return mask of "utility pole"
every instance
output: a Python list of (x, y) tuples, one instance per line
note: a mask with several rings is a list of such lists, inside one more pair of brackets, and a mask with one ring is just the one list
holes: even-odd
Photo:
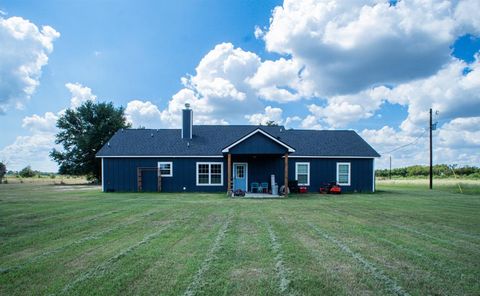
[(429, 144), (430, 148), (430, 159), (429, 178), (429, 189), (431, 190), (433, 187), (433, 161), (432, 142), (432, 110), (430, 107), (429, 114), (430, 114), (429, 127), (430, 140)]
[(391, 180), (392, 167), (391, 156), (390, 154), (389, 156), (389, 179)]

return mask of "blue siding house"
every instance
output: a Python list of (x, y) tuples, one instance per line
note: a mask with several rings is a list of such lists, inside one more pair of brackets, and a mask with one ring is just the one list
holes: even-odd
[(297, 180), (299, 185), (307, 187), (310, 192), (317, 192), (325, 183), (335, 181), (341, 186), (343, 191), (368, 192), (375, 192), (374, 159), (380, 155), (354, 131), (344, 130), (302, 130), (286, 129), (280, 126), (224, 125), (193, 125), (193, 111), (187, 107), (183, 111), (182, 129), (123, 129), (116, 132), (97, 154), (102, 163), (102, 191), (115, 192), (155, 191), (168, 192), (228, 192), (239, 189), (249, 192), (255, 190), (272, 192), (272, 176), (275, 183), (281, 186), (292, 180)]

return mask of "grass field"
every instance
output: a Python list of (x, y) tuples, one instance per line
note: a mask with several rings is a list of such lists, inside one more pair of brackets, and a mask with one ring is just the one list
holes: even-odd
[(61, 295), (74, 294), (97, 295), (129, 294), (158, 295), (292, 295), (375, 294), (422, 295), (426, 294), (449, 295), (480, 295), (480, 196), (475, 191), (463, 195), (441, 190), (427, 191), (416, 186), (380, 185), (377, 194), (349, 194), (340, 196), (312, 195), (293, 196), (286, 200), (249, 200), (227, 199), (224, 194), (109, 194), (85, 187), (15, 185), (0, 185), (0, 295)]

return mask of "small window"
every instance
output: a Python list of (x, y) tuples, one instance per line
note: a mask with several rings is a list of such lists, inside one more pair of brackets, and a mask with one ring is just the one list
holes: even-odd
[(208, 185), (214, 185), (223, 186), (223, 163), (197, 163), (197, 186)]
[(158, 166), (159, 174), (163, 177), (172, 177), (173, 175), (173, 166), (172, 162), (158, 162)]
[(237, 165), (236, 168), (236, 177), (242, 179), (244, 178), (244, 168), (246, 168), (242, 165)]
[(351, 164), (349, 163), (337, 163), (337, 182), (339, 185), (350, 186), (351, 176)]
[(310, 184), (310, 163), (308, 162), (297, 162), (295, 167), (296, 179), (298, 181), (298, 185), (307, 186), (311, 185)]

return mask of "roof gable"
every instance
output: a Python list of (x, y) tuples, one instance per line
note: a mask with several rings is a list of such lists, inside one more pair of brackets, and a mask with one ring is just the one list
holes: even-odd
[(223, 153), (244, 154), (283, 154), (287, 152), (294, 153), (295, 149), (275, 137), (260, 129), (257, 129), (252, 132), (244, 136), (238, 140), (228, 146), (222, 150)]

